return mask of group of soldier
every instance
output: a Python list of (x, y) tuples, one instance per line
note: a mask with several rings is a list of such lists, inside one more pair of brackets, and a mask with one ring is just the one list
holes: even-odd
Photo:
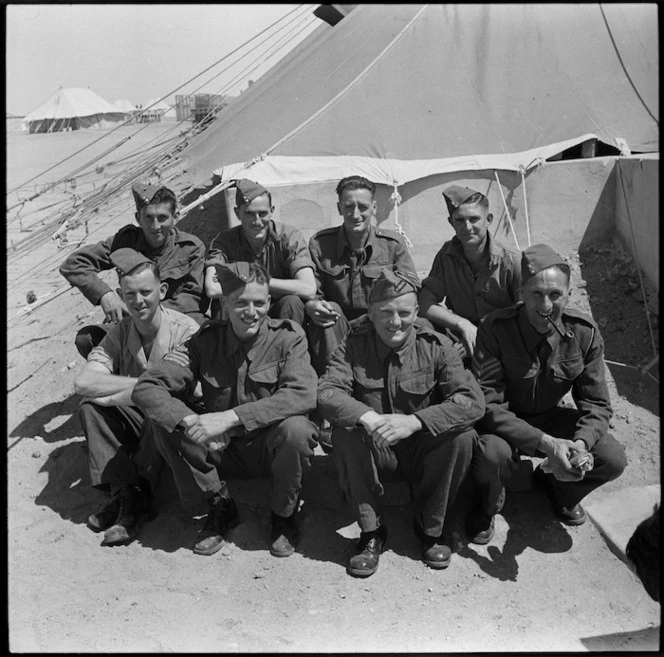
[[(136, 221), (106, 240), (74, 251), (61, 266), (62, 275), (105, 313), (104, 324), (81, 328), (75, 342), (86, 362), (74, 385), (82, 399), (79, 414), (87, 441), (91, 484), (110, 493), (107, 504), (88, 518), (90, 528), (104, 533), (103, 545), (121, 545), (133, 540), (154, 512), (153, 500), (162, 467), (168, 465), (182, 503), (207, 499), (207, 518), (192, 547), (196, 554), (216, 554), (240, 516), (226, 484), (227, 479), (262, 477), (271, 481), (271, 555), (287, 558), (300, 541), (297, 520), (301, 489), (317, 443), (335, 459), (340, 485), (362, 531), (346, 565), (350, 575), (365, 577), (376, 572), (387, 538), (383, 483), (387, 471), (410, 482), (415, 531), (420, 540), (422, 560), (433, 569), (447, 568), (453, 552), (448, 513), (467, 477), (473, 478), (475, 494), (466, 522), (469, 541), (484, 545), (493, 539), (495, 519), (506, 500), (505, 486), (524, 455), (544, 458), (533, 473), (561, 522), (576, 526), (587, 520), (580, 501), (595, 488), (619, 476), (626, 466), (625, 451), (608, 431), (611, 407), (604, 371), (602, 338), (594, 320), (570, 307), (570, 268), (563, 258), (547, 245), (534, 245), (517, 255), (488, 232), (492, 217), (485, 194), (452, 184), (442, 194), (454, 237), (442, 245), (425, 280), (420, 281), (403, 235), (376, 225), (376, 185), (362, 176), (348, 176), (336, 188), (340, 225), (318, 231), (307, 243), (298, 229), (275, 220), (271, 192), (252, 180), (235, 181), (238, 225), (219, 233), (207, 249), (197, 237), (177, 229), (177, 198), (168, 188), (135, 184)], [(114, 290), (100, 279), (100, 271), (117, 270), (120, 288)], [(570, 391), (576, 407), (562, 403)]]

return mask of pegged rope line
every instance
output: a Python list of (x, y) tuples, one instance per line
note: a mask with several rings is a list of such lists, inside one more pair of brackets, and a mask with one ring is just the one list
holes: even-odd
[(509, 210), (502, 188), (498, 175), (497, 171), (493, 171), (498, 185), (498, 187), (504, 207), (507, 219), (509, 223), (516, 246), (518, 251), (521, 251), (513, 224), (511, 218)]
[(398, 184), (396, 180), (393, 180), (393, 191), (389, 199), (394, 203), (395, 224), (397, 232), (404, 237), (408, 248), (412, 248), (413, 245), (402, 226), (399, 222), (398, 215), (398, 207), (402, 200), (401, 196), (398, 191)]

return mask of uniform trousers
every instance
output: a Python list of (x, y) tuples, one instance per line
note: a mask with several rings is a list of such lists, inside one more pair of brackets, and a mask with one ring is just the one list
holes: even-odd
[[(487, 515), (492, 515), (499, 511), (499, 499), (503, 487), (518, 466), (519, 452), (504, 439), (494, 434), (482, 433), (481, 422), (477, 427), (480, 436), (473, 455), (471, 471), (480, 495), (482, 509)], [(590, 450), (594, 458), (594, 469), (586, 473), (582, 480), (574, 482), (560, 482), (551, 474), (546, 475), (554, 486), (559, 490), (567, 508), (572, 508), (597, 487), (620, 476), (627, 464), (624, 448), (607, 432)], [(581, 415), (577, 409), (559, 407), (555, 407), (543, 413), (534, 415), (520, 416), (531, 425), (554, 437), (573, 441), (577, 422)], [(544, 457), (542, 452), (536, 451), (535, 456)]]
[(79, 416), (88, 447), (88, 461), (92, 486), (109, 486), (113, 493), (120, 487), (126, 485), (138, 485), (140, 476), (146, 479), (154, 492), (163, 464), (163, 460), (157, 448), (152, 435), (153, 423), (143, 415), (139, 409), (133, 406), (102, 406), (86, 401), (80, 405)]
[(335, 426), (332, 435), (332, 441), (338, 465), (340, 486), (356, 514), (361, 531), (366, 532), (376, 530), (382, 523), (384, 516), (384, 488), (380, 478), (381, 473), (390, 473), (411, 483), (412, 502), (416, 520), (426, 535), (437, 537), (442, 534), (447, 510), (453, 504), (460, 486), (470, 467), (474, 443), (478, 439), (474, 429), (455, 433), (451, 432), (434, 436), (427, 432), (420, 431), (390, 447), (378, 447), (370, 436), (361, 428), (350, 430)]
[[(225, 478), (247, 479), (256, 477), (267, 478), (271, 481), (271, 510), (278, 515), (288, 517), (295, 511), (304, 473), (310, 468), (310, 462), (318, 433), (316, 426), (304, 416), (291, 416), (249, 437), (234, 437), (223, 451), (212, 451), (205, 446), (190, 439), (179, 429), (170, 434), (161, 427), (155, 427), (154, 438), (158, 449), (172, 469), (176, 486), (181, 499), (185, 503), (190, 502), (189, 493), (192, 475), (198, 488), (208, 499), (218, 492), (227, 493)], [(182, 468), (183, 460), (189, 468)]]

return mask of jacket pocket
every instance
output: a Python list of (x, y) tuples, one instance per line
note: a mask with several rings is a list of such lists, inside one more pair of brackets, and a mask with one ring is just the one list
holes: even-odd
[(580, 355), (570, 358), (559, 360), (552, 364), (552, 370), (556, 378), (571, 381), (579, 377), (583, 371), (584, 365), (582, 356)]

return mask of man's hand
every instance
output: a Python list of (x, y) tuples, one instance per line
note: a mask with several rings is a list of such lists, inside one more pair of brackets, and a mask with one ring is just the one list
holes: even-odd
[(577, 443), (564, 439), (558, 439), (548, 435), (544, 434), (537, 447), (547, 455), (549, 468), (556, 479), (560, 481), (579, 481), (584, 478), (584, 473), (579, 471), (570, 464), (569, 459), (575, 452), (580, 451)]
[(324, 300), (316, 300), (307, 301), (305, 305), (305, 310), (308, 315), (316, 325), (326, 328), (333, 326), (339, 320), (339, 313), (335, 311), (332, 305), (328, 302)]
[[(194, 414), (186, 416), (181, 420), (185, 434), (188, 438), (213, 449), (225, 448), (233, 434), (232, 430), (240, 426), (241, 422), (234, 410), (225, 411), (214, 413)], [(213, 448), (212, 444), (219, 445), (223, 445), (223, 447), (218, 446)]]
[(115, 291), (109, 290), (100, 299), (100, 304), (105, 316), (104, 323), (115, 323), (120, 321), (123, 316), (123, 311), (127, 313), (125, 304)]
[(204, 285), (204, 289), (207, 296), (211, 299), (220, 298), (222, 295), (222, 289), (217, 276), (216, 268), (212, 266), (207, 268), (205, 272)]
[(457, 325), (457, 330), (460, 334), (465, 353), (462, 355), (462, 359), (468, 357), (472, 357), (474, 351), (477, 333), (477, 327), (470, 321), (464, 318), (460, 318)]
[(390, 414), (379, 414), (372, 411), (364, 414), (360, 419), (361, 424), (372, 438), (378, 447), (391, 446), (406, 438), (410, 437), (414, 433), (422, 429), (421, 421), (414, 415)]

